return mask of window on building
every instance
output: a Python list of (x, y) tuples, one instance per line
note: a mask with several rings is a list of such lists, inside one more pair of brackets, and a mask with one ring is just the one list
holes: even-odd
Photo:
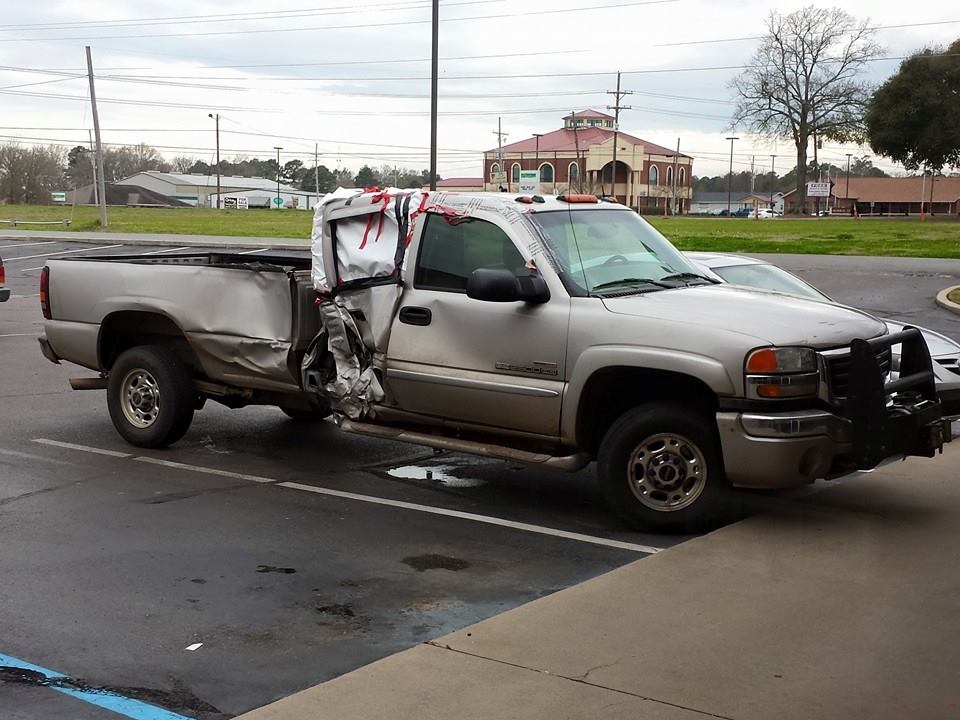
[(659, 171), (657, 165), (651, 165), (649, 169), (648, 178), (649, 176), (649, 185), (659, 185)]
[(568, 166), (568, 182), (572, 184), (577, 182), (579, 178), (579, 168), (578, 163), (574, 162)]
[(470, 219), (452, 224), (442, 215), (430, 213), (427, 217), (414, 279), (415, 287), (420, 288), (456, 292), (465, 292), (467, 281), (474, 270), (481, 268), (506, 268), (519, 277), (530, 275), (521, 255), (511, 240), (498, 226), (486, 221)]
[(497, 173), (501, 172), (501, 168), (500, 164), (496, 162), (492, 164), (490, 168), (491, 178)]
[(545, 163), (540, 166), (539, 171), (540, 183), (554, 183), (554, 167), (549, 163)]
[(666, 185), (672, 187), (673, 183), (673, 166), (668, 166), (666, 174)]
[(685, 183), (685, 168), (681, 167), (678, 172), (678, 185), (683, 186)]
[(519, 163), (513, 163), (511, 167), (511, 179), (513, 183), (519, 183), (520, 177), (520, 172), (521, 168)]

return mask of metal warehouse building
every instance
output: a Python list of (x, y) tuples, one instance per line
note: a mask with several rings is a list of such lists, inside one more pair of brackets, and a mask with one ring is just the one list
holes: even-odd
[[(212, 175), (144, 171), (125, 178), (117, 184), (139, 186), (198, 207), (214, 207), (217, 190), (217, 176)], [(221, 197), (247, 196), (251, 199), (250, 206), (268, 206), (277, 195), (277, 184), (275, 179), (251, 177), (220, 176)], [(312, 209), (318, 195), (280, 183), (279, 195), (283, 201), (283, 207), (305, 209)]]

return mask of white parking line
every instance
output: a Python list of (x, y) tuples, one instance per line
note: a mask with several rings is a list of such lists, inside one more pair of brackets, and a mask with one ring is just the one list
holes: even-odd
[(121, 458), (131, 458), (131, 454), (88, 446), (42, 438), (36, 438), (31, 442), (47, 445), (97, 454)]
[(177, 469), (181, 469), (208, 474), (245, 480), (247, 480), (258, 483), (270, 484), (277, 483), (277, 481), (269, 478), (206, 467), (187, 464), (143, 456), (136, 456), (133, 460)]
[(584, 543), (647, 554), (655, 554), (666, 548), (626, 542), (494, 517), (373, 496), (365, 495), (287, 481), (279, 481), (269, 478), (143, 456), (139, 456), (87, 446), (41, 438), (36, 438), (32, 442), (70, 449), (122, 458), (131, 458), (136, 461), (172, 468), (251, 481), (260, 484), (274, 484), (279, 487), (338, 498), (465, 520)]
[(90, 252), (98, 250), (117, 248), (123, 246), (120, 244), (115, 244), (113, 245), (78, 249), (62, 251), (50, 253), (39, 254), (31, 256), (5, 258), (3, 263), (8, 264), (14, 261), (32, 259), (43, 257), (47, 257), (82, 252)]
[(39, 337), (38, 333), (13, 333), (9, 334), (0, 334), (0, 338), (7, 337), (21, 337), (28, 336)]
[(292, 482), (279, 482), (277, 486), (286, 488), (346, 499), (467, 520), (586, 543), (643, 553), (654, 554), (665, 548), (630, 543), (599, 537), (565, 531), (547, 527), (512, 521), (499, 518), (395, 500), (335, 490)]
[(10, 245), (0, 245), (0, 250), (22, 247), (43, 245), (54, 244), (59, 241), (45, 241), (43, 242), (22, 243)]
[(245, 254), (253, 254), (266, 251), (270, 249), (271, 248), (263, 248), (259, 249), (247, 251), (237, 253), (242, 255)]
[(142, 254), (147, 255), (156, 255), (160, 254), (176, 252), (184, 250), (188, 250), (191, 248), (188, 246), (184, 247), (176, 248), (171, 248), (144, 253)]

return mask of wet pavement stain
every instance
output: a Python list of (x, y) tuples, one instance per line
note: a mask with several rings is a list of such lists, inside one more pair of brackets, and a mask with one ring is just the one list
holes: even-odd
[(292, 574), (298, 572), (293, 568), (281, 567), (269, 565), (258, 565), (256, 571), (258, 573), (269, 573)]
[(401, 562), (420, 572), (436, 569), (441, 569), (456, 572), (470, 567), (470, 563), (462, 559), (438, 554), (425, 554), (423, 555), (406, 557)]
[(138, 700), (175, 711), (191, 711), (204, 720), (224, 720), (230, 716), (222, 712), (217, 708), (192, 694), (185, 686), (178, 682), (174, 682), (174, 691), (166, 691), (153, 688), (100, 686), (91, 684), (82, 679), (69, 677), (50, 677), (40, 672), (12, 666), (0, 666), (0, 684), (5, 683), (72, 690), (133, 699)]
[(335, 603), (330, 605), (317, 606), (316, 609), (320, 613), (342, 618), (354, 618), (356, 614), (351, 603)]

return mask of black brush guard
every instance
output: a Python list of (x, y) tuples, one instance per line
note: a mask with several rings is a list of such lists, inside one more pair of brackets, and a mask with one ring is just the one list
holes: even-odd
[[(855, 340), (850, 344), (851, 360), (848, 393), (843, 413), (852, 425), (852, 461), (858, 469), (871, 469), (885, 459), (895, 455), (933, 457), (950, 439), (949, 423), (942, 419), (942, 409), (937, 395), (931, 357), (920, 331), (908, 326), (901, 332), (869, 340)], [(899, 344), (901, 348), (899, 379), (885, 383), (876, 355), (878, 349)]]

